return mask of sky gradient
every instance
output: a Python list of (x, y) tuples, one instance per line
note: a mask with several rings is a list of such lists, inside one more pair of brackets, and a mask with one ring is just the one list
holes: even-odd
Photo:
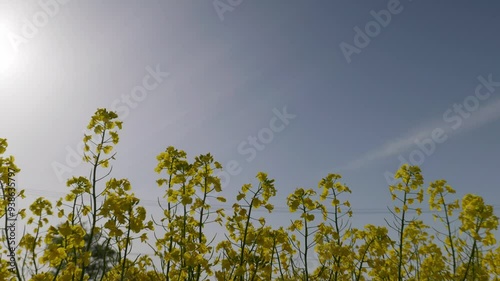
[[(317, 187), (318, 181), (329, 173), (341, 173), (344, 181), (352, 190), (351, 200), (355, 224), (382, 223), (390, 201), (387, 173), (395, 173), (403, 159), (420, 163), (427, 186), (431, 180), (446, 179), (459, 195), (474, 193), (484, 196), (488, 203), (500, 207), (499, 165), (500, 153), (500, 38), (498, 34), (500, 3), (496, 1), (306, 1), (244, 1), (232, 7), (225, 1), (34, 1), (0, 0), (0, 49), (4, 54), (0, 77), (0, 137), (9, 139), (8, 154), (14, 154), (21, 171), (17, 179), (32, 200), (40, 195), (56, 198), (67, 192), (64, 180), (74, 175), (87, 175), (89, 166), (67, 163), (83, 136), (82, 132), (96, 109), (104, 107), (119, 111), (124, 122), (112, 176), (129, 178), (136, 194), (151, 208), (162, 190), (156, 186), (155, 156), (171, 145), (186, 151), (190, 158), (209, 151), (225, 166), (231, 162), (235, 171), (224, 188), (225, 197), (233, 198), (243, 183), (255, 183), (257, 171), (263, 171), (276, 180), (278, 221), (285, 223), (286, 196), (297, 187)], [(64, 173), (54, 171), (62, 165), (71, 170)], [(259, 143), (254, 147), (249, 138), (256, 137)]]

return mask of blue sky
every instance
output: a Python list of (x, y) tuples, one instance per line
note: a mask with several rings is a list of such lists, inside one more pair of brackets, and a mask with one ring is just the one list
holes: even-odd
[[(387, 204), (391, 204), (385, 174), (396, 171), (400, 164), (399, 156), (420, 162), (426, 183), (444, 177), (461, 195), (474, 192), (486, 197), (488, 203), (499, 207), (500, 111), (500, 39), (498, 35), (500, 3), (493, 1), (297, 1), (243, 1), (234, 7), (221, 0), (229, 9), (220, 16), (212, 1), (24, 1), (0, 0), (0, 49), (4, 55), (0, 80), (0, 137), (9, 139), (9, 154), (15, 155), (22, 172), (18, 180), (32, 198), (41, 195), (56, 197), (68, 190), (53, 168), (58, 164), (70, 167), (71, 172), (59, 175), (64, 178), (87, 173), (88, 167), (68, 164), (67, 157), (82, 138), (82, 132), (96, 108), (121, 108), (126, 115), (113, 173), (115, 177), (129, 177), (137, 195), (150, 203), (163, 193), (155, 184), (155, 156), (171, 145), (186, 151), (190, 157), (210, 152), (224, 165), (231, 161), (241, 168), (239, 174), (232, 176), (224, 191), (227, 197), (233, 197), (242, 184), (253, 182), (257, 171), (264, 171), (276, 180), (278, 209), (286, 206), (286, 196), (297, 187), (316, 187), (319, 180), (329, 173), (342, 173), (344, 182), (353, 190), (350, 200), (354, 210), (356, 224), (382, 223)], [(258, 136), (285, 107), (294, 117), (250, 160), (238, 148), (249, 150), (248, 136)], [(152, 73), (159, 75), (142, 100), (127, 103), (123, 100)], [(375, 26), (367, 46), (357, 45), (355, 26), (364, 31), (367, 25)], [(415, 142), (426, 142), (435, 130), (442, 132), (428, 155)], [(384, 24), (373, 24), (374, 14), (392, 15)], [(344, 42), (358, 51), (346, 57), (340, 46)]]

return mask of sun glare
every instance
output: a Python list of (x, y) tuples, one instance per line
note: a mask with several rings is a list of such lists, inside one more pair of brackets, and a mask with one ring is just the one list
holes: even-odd
[(14, 47), (11, 43), (11, 41), (9, 37), (9, 31), (5, 25), (0, 25), (0, 75), (1, 75), (7, 72), (10, 66), (14, 63), (17, 53)]

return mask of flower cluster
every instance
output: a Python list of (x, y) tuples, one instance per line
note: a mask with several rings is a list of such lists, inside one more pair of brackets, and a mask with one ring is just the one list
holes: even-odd
[[(221, 208), (213, 208), (213, 201), (224, 203), (228, 201), (222, 194), (221, 182), (215, 173), (223, 167), (209, 154), (200, 155), (189, 161), (186, 153), (171, 146), (157, 156), (158, 187), (164, 189), (164, 197), (157, 202), (163, 211), (163, 217), (148, 219), (147, 211), (135, 195), (130, 180), (109, 177), (122, 124), (115, 112), (98, 108), (88, 126), (90, 133), (84, 135), (84, 159), (90, 167), (90, 176), (74, 176), (67, 181), (68, 193), (54, 203), (42, 197), (35, 199), (26, 211), (9, 209), (11, 198), (24, 198), (24, 190), (9, 192), (7, 184), (19, 171), (13, 156), (5, 156), (7, 141), (0, 138), (0, 217), (6, 225), (1, 241), (0, 280), (214, 280), (357, 280), (500, 280), (500, 248), (495, 237), (499, 219), (481, 196), (466, 193), (461, 199), (454, 197), (456, 192), (444, 179), (431, 182), (424, 193), (424, 179), (418, 166), (403, 165), (394, 176), (400, 181), (389, 187), (388, 192), (395, 204), (388, 210), (393, 217), (383, 226), (369, 224), (361, 228), (352, 227), (351, 221), (355, 215), (349, 201), (351, 190), (338, 174), (329, 174), (319, 181), (317, 188), (297, 187), (287, 198), (290, 222), (278, 227), (267, 222), (265, 216), (258, 216), (256, 211), (273, 212), (276, 190), (273, 179), (263, 172), (257, 173), (256, 184), (244, 184), (227, 212)], [(26, 226), (17, 248), (12, 248), (5, 238), (8, 234), (8, 217), (19, 216)], [(132, 256), (132, 249), (141, 243), (154, 251), (151, 255)], [(434, 224), (427, 224), (422, 213), (426, 201), (435, 220)], [(210, 235), (210, 230), (218, 229), (223, 235)]]

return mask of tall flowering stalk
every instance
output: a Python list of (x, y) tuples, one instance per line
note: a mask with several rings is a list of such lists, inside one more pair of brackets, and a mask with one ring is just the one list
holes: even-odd
[(275, 207), (268, 201), (277, 194), (274, 185), (274, 180), (268, 179), (267, 174), (263, 173), (258, 173), (257, 178), (259, 182), (257, 187), (253, 188), (252, 184), (247, 184), (243, 185), (236, 198), (239, 203), (233, 204), (233, 214), (227, 217), (226, 228), (228, 232), (225, 241), (220, 242), (217, 246), (217, 250), (221, 250), (221, 270), (216, 272), (216, 276), (218, 280), (265, 280), (272, 270), (273, 254), (274, 254), (272, 245), (273, 241), (271, 228), (266, 225), (266, 221), (264, 217), (255, 217), (253, 211), (262, 207), (271, 212)]
[(421, 215), (421, 208), (414, 208), (413, 205), (417, 202), (421, 203), (423, 200), (423, 179), (420, 168), (416, 166), (403, 165), (395, 174), (395, 179), (400, 179), (399, 184), (388, 186), (393, 200), (401, 204), (395, 205), (393, 210), (390, 210), (394, 218), (393, 224), (389, 224), (392, 229), (396, 232), (398, 236), (393, 250), (391, 260), (394, 262), (390, 265), (391, 275), (397, 276), (397, 280), (407, 280), (413, 275), (414, 267), (412, 261), (418, 253), (415, 253), (411, 243), (412, 237), (407, 235), (416, 228), (422, 229), (423, 224), (414, 218), (409, 218), (408, 211), (413, 209), (417, 215)]
[(156, 246), (151, 246), (161, 261), (160, 270), (167, 280), (206, 280), (214, 274), (212, 268), (215, 262), (211, 259), (214, 251), (211, 242), (214, 238), (207, 238), (204, 229), (212, 223), (222, 223), (222, 210), (212, 211), (209, 201), (212, 198), (225, 203), (225, 198), (216, 194), (222, 192), (220, 180), (214, 176), (214, 171), (221, 169), (220, 163), (216, 162), (210, 154), (202, 155), (195, 158), (194, 163), (188, 163), (185, 152), (169, 146), (165, 151), (157, 156), (158, 164), (155, 170), (159, 173), (165, 172), (168, 177), (158, 179), (157, 183), (160, 187), (165, 186), (166, 207), (160, 204), (164, 212), (164, 218), (155, 223), (164, 231), (163, 237), (156, 237)]

